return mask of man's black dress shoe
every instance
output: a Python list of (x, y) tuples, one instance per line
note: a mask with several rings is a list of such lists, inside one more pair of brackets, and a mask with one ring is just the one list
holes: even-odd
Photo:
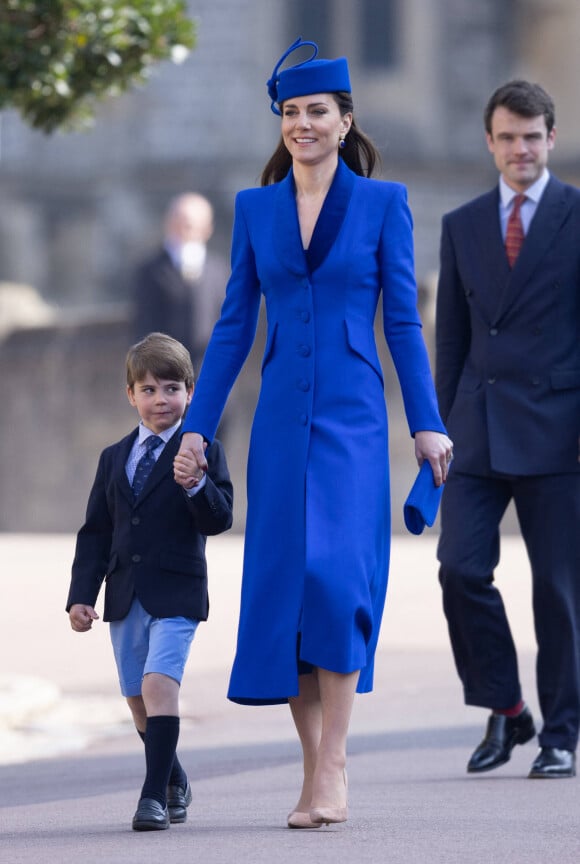
[(191, 804), (192, 798), (192, 789), (188, 780), (185, 788), (179, 785), (168, 785), (167, 790), (167, 806), (169, 817), (171, 823), (182, 823), (186, 821), (187, 817), (187, 807)]
[(468, 773), (475, 773), (489, 771), (509, 761), (513, 747), (517, 744), (524, 744), (535, 736), (536, 732), (532, 715), (526, 705), (518, 716), (513, 717), (492, 713), (489, 718), (485, 735), (482, 741), (472, 755), (468, 763), (467, 769)]
[(164, 830), (170, 828), (170, 822), (167, 807), (163, 807), (156, 799), (142, 798), (139, 802), (136, 812), (133, 818), (132, 826), (133, 830), (140, 831)]
[(534, 779), (557, 778), (568, 778), (576, 776), (575, 753), (568, 750), (549, 747), (541, 747), (537, 756), (533, 763), (528, 777)]

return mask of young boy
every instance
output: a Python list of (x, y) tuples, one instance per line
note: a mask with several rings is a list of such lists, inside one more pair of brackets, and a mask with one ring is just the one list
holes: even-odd
[(106, 581), (103, 619), (108, 622), (122, 691), (127, 700), (138, 732), (145, 744), (146, 776), (132, 826), (136, 831), (165, 830), (173, 822), (185, 822), (192, 789), (175, 752), (179, 733), (179, 688), (196, 626), (208, 616), (207, 566), (205, 556), (206, 536), (226, 531), (232, 524), (233, 491), (222, 445), (216, 439), (207, 449), (208, 473), (199, 474), (192, 465), (190, 489), (181, 488), (173, 478), (173, 461), (179, 447), (181, 421), (193, 394), (194, 380), (190, 355), (181, 343), (162, 333), (152, 333), (129, 349), (126, 362), (128, 399), (139, 415), (141, 424), (126, 437), (102, 451), (89, 499), (85, 523), (78, 534), (67, 606), (71, 625), (76, 632), (88, 632), (98, 616), (94, 608), (104, 577)]

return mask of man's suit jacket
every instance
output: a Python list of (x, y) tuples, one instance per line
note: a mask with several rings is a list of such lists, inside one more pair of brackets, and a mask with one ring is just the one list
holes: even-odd
[(454, 470), (487, 475), (491, 470), (514, 475), (536, 475), (579, 472), (578, 452), (580, 429), (580, 191), (551, 177), (540, 201), (514, 268), (509, 270), (500, 228), (498, 187), (444, 217), (441, 244), (441, 264), (437, 303), (437, 347), (436, 382), (441, 414), (455, 445)]
[(77, 603), (94, 606), (103, 580), (106, 579), (104, 620), (119, 620), (125, 617), (135, 595), (149, 614), (155, 617), (182, 616), (202, 620), (208, 617), (207, 568), (205, 554), (206, 536), (221, 533), (232, 526), (233, 491), (222, 445), (216, 439), (207, 450), (208, 469), (205, 487), (192, 498), (173, 479), (173, 459), (179, 447), (180, 433), (179, 428), (163, 449), (140, 495), (135, 499), (127, 478), (125, 467), (137, 430), (103, 451), (89, 498), (85, 523), (78, 534), (67, 608)]
[(177, 268), (166, 250), (162, 249), (138, 268), (134, 288), (135, 324), (135, 338), (140, 339), (154, 331), (164, 332), (181, 342), (190, 352), (197, 372), (214, 324), (218, 319), (229, 273), (225, 263), (218, 257), (208, 251), (203, 271), (195, 282), (188, 282)]

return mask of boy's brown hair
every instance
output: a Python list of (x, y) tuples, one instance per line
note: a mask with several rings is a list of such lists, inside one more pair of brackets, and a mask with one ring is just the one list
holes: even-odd
[(142, 381), (148, 373), (158, 380), (167, 380), (185, 383), (186, 389), (194, 386), (194, 374), (191, 358), (189, 353), (183, 344), (164, 333), (154, 332), (149, 334), (130, 348), (126, 358), (126, 367), (127, 385), (132, 390), (137, 382)]

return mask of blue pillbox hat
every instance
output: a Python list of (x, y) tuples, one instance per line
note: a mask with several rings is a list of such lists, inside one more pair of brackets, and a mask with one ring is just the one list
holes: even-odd
[[(267, 83), (268, 93), (271, 99), (271, 109), (275, 114), (281, 115), (278, 104), (289, 98), (307, 95), (315, 93), (351, 92), (351, 87), (347, 60), (343, 57), (332, 60), (321, 59), (315, 60), (319, 48), (313, 41), (303, 41), (300, 36), (284, 53), (275, 66), (271, 77)], [(304, 46), (311, 46), (314, 50), (312, 55), (309, 59), (289, 68), (279, 71), (281, 65), (292, 52)]]

